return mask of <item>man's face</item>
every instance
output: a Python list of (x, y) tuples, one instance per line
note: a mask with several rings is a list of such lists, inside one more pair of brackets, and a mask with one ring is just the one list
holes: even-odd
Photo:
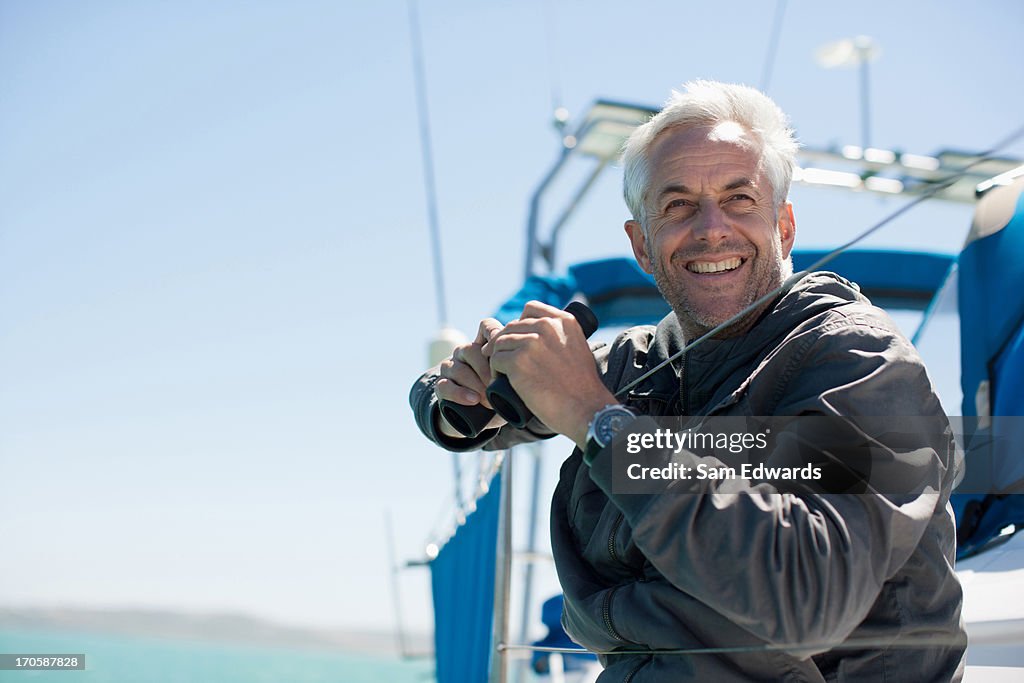
[[(748, 134), (737, 124), (729, 122), (723, 124), (669, 129), (658, 136), (649, 150), (650, 182), (645, 200), (649, 225), (646, 235), (637, 221), (627, 221), (626, 226), (637, 260), (646, 272), (653, 273), (660, 291), (675, 311), (687, 338), (692, 339), (731, 317), (782, 283), (791, 272), (787, 261), (796, 231), (790, 204), (774, 207), (771, 184), (759, 169), (759, 152), (751, 146)], [(755, 312), (725, 334), (738, 334), (746, 330), (760, 311)]]

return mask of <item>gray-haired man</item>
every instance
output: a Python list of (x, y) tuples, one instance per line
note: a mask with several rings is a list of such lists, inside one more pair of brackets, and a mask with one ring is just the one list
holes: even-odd
[[(947, 432), (922, 433), (907, 464), (922, 485), (909, 492), (854, 494), (796, 492), (765, 482), (675, 481), (666, 491), (628, 495), (613, 485), (612, 437), (649, 429), (651, 416), (922, 416), (945, 420), (918, 354), (887, 317), (846, 281), (830, 273), (812, 274), (619, 397), (618, 391), (696, 338), (743, 311), (789, 278), (796, 227), (792, 206), (786, 201), (797, 146), (781, 109), (751, 88), (698, 80), (674, 95), (661, 113), (630, 136), (624, 153), (625, 197), (633, 217), (624, 224), (636, 258), (674, 310), (659, 325), (630, 328), (610, 345), (591, 349), (571, 315), (535, 301), (525, 307), (520, 319), (504, 326), (492, 319), (482, 320), (477, 338), (417, 381), (410, 397), (419, 425), (428, 437), (450, 449), (501, 448), (559, 433), (579, 446), (564, 464), (552, 504), (552, 544), (565, 598), (563, 623), (574, 640), (599, 653), (605, 668), (600, 681), (949, 681), (961, 678), (966, 640), (960, 616), (962, 593), (953, 569), (954, 527), (949, 505), (953, 443)], [(479, 437), (463, 440), (437, 413), (439, 398), (470, 405), (480, 402), (494, 373), (504, 373), (537, 418), (523, 429), (513, 429), (497, 416)], [(696, 466), (701, 457), (685, 450), (664, 457)], [(719, 651), (685, 654), (677, 651), (709, 648)]]

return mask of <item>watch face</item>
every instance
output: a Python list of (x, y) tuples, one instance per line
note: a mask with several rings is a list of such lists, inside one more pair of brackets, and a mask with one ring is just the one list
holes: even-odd
[(618, 407), (613, 409), (609, 409), (598, 417), (594, 425), (595, 438), (602, 446), (606, 446), (611, 443), (615, 435), (625, 427), (631, 421), (636, 418), (629, 410), (623, 407)]

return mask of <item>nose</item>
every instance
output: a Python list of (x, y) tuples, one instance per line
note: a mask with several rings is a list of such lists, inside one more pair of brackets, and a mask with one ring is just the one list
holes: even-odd
[(702, 200), (700, 204), (698, 216), (694, 224), (693, 233), (694, 238), (700, 241), (707, 242), (713, 245), (726, 240), (731, 236), (732, 230), (726, 215), (717, 202), (709, 200)]

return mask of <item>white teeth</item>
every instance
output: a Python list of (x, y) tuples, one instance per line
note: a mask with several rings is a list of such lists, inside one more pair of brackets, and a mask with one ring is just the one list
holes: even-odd
[(687, 269), (696, 273), (714, 273), (732, 270), (739, 267), (742, 263), (742, 259), (737, 257), (718, 262), (698, 261), (691, 262), (687, 265)]

